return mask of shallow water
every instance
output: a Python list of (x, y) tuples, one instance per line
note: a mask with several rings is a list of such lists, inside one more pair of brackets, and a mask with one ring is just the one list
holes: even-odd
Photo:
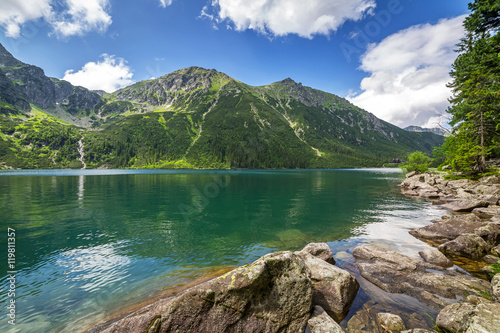
[[(61, 332), (73, 327), (81, 328), (104, 319), (127, 306), (144, 301), (173, 286), (187, 283), (216, 269), (246, 264), (269, 252), (280, 250), (297, 250), (309, 242), (328, 242), (340, 265), (352, 270), (352, 248), (361, 243), (374, 243), (414, 256), (419, 250), (428, 246), (407, 234), (408, 229), (423, 226), (444, 213), (426, 201), (404, 197), (397, 186), (403, 176), (394, 169), (365, 169), (361, 170), (282, 170), (248, 171), (66, 170), (0, 171), (0, 224), (4, 234), (0, 239), (0, 248), (7, 252), (7, 228), (16, 229), (16, 326), (10, 326), (5, 315), (0, 318), (0, 332)], [(353, 306), (353, 314), (376, 292), (367, 284)], [(7, 303), (7, 266), (5, 261), (1, 272), (2, 284), (0, 305), (4, 310)], [(411, 307), (421, 305), (392, 297), (388, 297)]]

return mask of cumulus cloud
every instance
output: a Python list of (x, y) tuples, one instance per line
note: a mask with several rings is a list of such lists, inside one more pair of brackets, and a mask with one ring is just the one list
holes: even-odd
[(410, 27), (386, 38), (377, 44), (371, 44), (366, 52), (361, 58), (361, 69), (371, 75), (362, 80), (361, 85), (362, 93), (347, 97), (351, 102), (385, 120), (401, 127), (412, 125), (431, 127), (437, 127), (440, 117), (445, 111), (449, 104), (448, 99), (451, 95), (451, 91), (445, 86), (450, 80), (449, 72), (451, 65), (457, 56), (456, 45), (465, 34), (462, 25), (465, 15), (450, 19), (444, 19), (433, 25), (425, 24)]
[(133, 74), (130, 68), (124, 59), (116, 57), (112, 55), (103, 54), (100, 61), (96, 62), (89, 62), (80, 70), (76, 72), (73, 70), (66, 71), (63, 79), (77, 86), (82, 86), (92, 90), (103, 90), (107, 92), (113, 92), (116, 90), (134, 83), (132, 79)]
[(112, 22), (111, 16), (107, 12), (109, 5), (108, 0), (64, 0), (68, 8), (62, 12), (56, 13), (47, 19), (53, 27), (56, 34), (60, 36), (65, 37), (76, 35), (82, 35), (90, 31), (96, 30), (99, 31), (105, 31)]
[(68, 37), (76, 35), (82, 35), (92, 30), (105, 31), (112, 22), (111, 16), (108, 14), (109, 6), (109, 0), (61, 0), (57, 2), (53, 0), (2, 0), (2, 9), (0, 12), (0, 26), (4, 27), (6, 36), (16, 38), (20, 36), (22, 25), (29, 21), (40, 19), (44, 20), (53, 28), (56, 35), (60, 37)]
[[(310, 38), (314, 35), (319, 34), (327, 35), (331, 32), (337, 30), (346, 20), (359, 20), (371, 12), (376, 5), (375, 0), (311, 0), (307, 1), (299, 0), (261, 0), (257, 1), (239, 0), (212, 0), (211, 5), (205, 6), (200, 15), (211, 19), (218, 23), (225, 21), (231, 22), (235, 29), (239, 31), (250, 29), (275, 36), (283, 36), (289, 34), (296, 34), (302, 37)], [(210, 14), (210, 9), (216, 12)]]
[(49, 16), (51, 15), (52, 9), (50, 2), (53, 0), (25, 0), (21, 1), (17, 0), (2, 0), (2, 8), (0, 11), (0, 24), (5, 30), (6, 36), (15, 38), (20, 35), (21, 27), (25, 22), (38, 19)]

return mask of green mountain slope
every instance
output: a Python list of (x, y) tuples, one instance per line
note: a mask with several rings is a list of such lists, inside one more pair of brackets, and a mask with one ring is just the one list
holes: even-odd
[[(408, 132), (381, 120), (337, 96), (307, 87), (288, 79), (265, 86), (255, 87), (247, 85), (215, 70), (192, 67), (173, 72), (157, 79), (140, 82), (110, 94), (98, 94), (56, 79), (43, 78), (38, 70), (31, 68), (22, 71), (0, 64), (0, 71), (9, 68), (4, 76), (0, 75), (0, 87), (5, 87), (0, 95), (0, 100), (6, 111), (0, 118), (0, 162), (4, 167), (41, 168), (80, 167), (79, 141), (83, 144), (84, 160), (87, 167), (198, 168), (327, 168), (379, 166), (394, 158), (405, 158), (411, 151), (420, 150), (430, 153), (435, 146), (443, 143), (443, 138), (431, 133), (416, 133)], [(46, 89), (54, 92), (54, 99), (41, 98), (39, 92)], [(4, 53), (3, 58), (0, 48), (0, 60), (18, 65)], [(60, 120), (73, 121), (73, 126)], [(35, 77), (43, 87), (37, 87)], [(75, 125), (87, 125), (87, 129)]]

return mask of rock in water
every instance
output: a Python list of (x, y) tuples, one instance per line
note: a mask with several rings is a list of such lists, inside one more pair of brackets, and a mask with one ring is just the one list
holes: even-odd
[(475, 200), (456, 200), (458, 201), (453, 201), (449, 203), (442, 205), (443, 208), (451, 211), (458, 212), (470, 212), (474, 210), (476, 208), (482, 207), (486, 207), (490, 204), (489, 203), (485, 201)]
[(484, 257), (489, 251), (490, 247), (480, 236), (473, 234), (464, 234), (451, 241), (450, 241), (439, 246), (438, 249), (445, 254), (455, 256), (460, 256), (473, 259), (480, 259)]
[(176, 297), (150, 306), (116, 322), (101, 331), (106, 333), (139, 332), (248, 332), (286, 332), (290, 333), (303, 332), (310, 317), (313, 295), (309, 269), (301, 258), (290, 252), (279, 252), (264, 256), (253, 263), (236, 269), (222, 276), (189, 289)]
[(442, 243), (452, 240), (464, 233), (474, 233), (475, 230), (485, 225), (486, 223), (481, 221), (480, 218), (473, 214), (469, 214), (465, 215), (455, 215), (450, 218), (446, 215), (434, 223), (418, 229), (411, 230), (409, 233), (417, 238), (433, 240)]
[(335, 321), (339, 322), (344, 319), (359, 289), (359, 284), (353, 276), (348, 272), (311, 255), (308, 253), (301, 253), (300, 255), (311, 272), (311, 277), (313, 292), (313, 304), (321, 306)]
[(378, 313), (377, 316), (377, 320), (379, 324), (384, 330), (388, 330), (394, 333), (399, 333), (402, 331), (406, 330), (406, 327), (402, 319), (402, 318), (397, 315), (389, 313)]
[(319, 306), (314, 306), (314, 311), (311, 317), (308, 322), (308, 325), (312, 333), (345, 333), (343, 329)]
[(434, 248), (430, 248), (423, 251), (420, 251), (419, 254), (426, 262), (437, 265), (443, 267), (452, 267), (453, 263), (445, 256), (438, 250)]
[(471, 276), (459, 275), (446, 271), (441, 274), (427, 271), (427, 269), (436, 270), (444, 270), (441, 267), (417, 260), (393, 251), (388, 250), (372, 245), (362, 245), (355, 248), (353, 252), (358, 269), (363, 277), (385, 291), (409, 295), (438, 310), (450, 303), (449, 299), (462, 298), (464, 294), (473, 294), (477, 295), (490, 288), (490, 284), (486, 281)]
[(330, 248), (329, 247), (326, 243), (310, 243), (302, 249), (299, 253), (305, 252), (308, 253), (333, 265), (335, 264), (335, 260), (332, 253)]

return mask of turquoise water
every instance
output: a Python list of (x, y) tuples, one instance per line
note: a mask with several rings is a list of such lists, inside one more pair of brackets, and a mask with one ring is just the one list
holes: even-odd
[(72, 170), (0, 171), (0, 250), (7, 254), (7, 228), (16, 229), (16, 326), (8, 325), (5, 311), (8, 299), (7, 260), (5, 254), (0, 274), (2, 278), (0, 332), (60, 332), (72, 327), (82, 328), (102, 320), (117, 310), (149, 298), (174, 285), (186, 283), (216, 268), (246, 264), (269, 252), (299, 249), (309, 242), (328, 242), (341, 261), (346, 260), (357, 243), (376, 242), (405, 253), (424, 246), (405, 232), (410, 228), (427, 223), (437, 212), (429, 203), (402, 196), (397, 185), (403, 176), (394, 170), (368, 170), (166, 171), (126, 170)]

